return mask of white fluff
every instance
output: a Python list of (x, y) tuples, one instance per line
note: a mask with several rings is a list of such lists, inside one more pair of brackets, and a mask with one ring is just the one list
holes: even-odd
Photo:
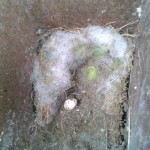
[(122, 59), (127, 49), (127, 44), (124, 38), (117, 33), (117, 32), (112, 29), (108, 28), (104, 28), (97, 26), (90, 26), (92, 27), (88, 27), (83, 30), (83, 35), (86, 36), (88, 40), (89, 40), (93, 43), (98, 46), (102, 46), (103, 45), (107, 47), (109, 51), (111, 56), (114, 58), (118, 58)]

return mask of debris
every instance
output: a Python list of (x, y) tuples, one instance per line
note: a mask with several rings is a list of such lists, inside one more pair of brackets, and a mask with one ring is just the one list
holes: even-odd
[(142, 9), (140, 5), (137, 9), (136, 7), (136, 11), (139, 18), (141, 18), (142, 14)]

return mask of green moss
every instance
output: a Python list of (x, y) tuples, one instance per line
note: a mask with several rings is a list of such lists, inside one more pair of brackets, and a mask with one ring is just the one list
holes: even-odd
[(94, 52), (100, 54), (101, 55), (105, 55), (107, 52), (104, 48), (100, 47), (94, 47), (93, 50)]
[(85, 46), (82, 44), (77, 44), (79, 45), (75, 46), (74, 50), (77, 55), (81, 55), (85, 50)]
[(24, 145), (24, 149), (28, 149), (29, 147), (29, 142), (25, 142)]
[(90, 66), (88, 69), (88, 79), (91, 79), (89, 80), (95, 79), (97, 75), (96, 70), (94, 66)]

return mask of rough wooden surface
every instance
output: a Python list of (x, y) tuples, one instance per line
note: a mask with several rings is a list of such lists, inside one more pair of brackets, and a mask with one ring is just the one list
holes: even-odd
[(139, 36), (136, 41), (136, 49), (134, 65), (134, 69), (132, 70), (130, 83), (129, 98), (129, 103), (131, 115), (130, 120), (131, 118), (131, 135), (130, 139), (129, 150), (149, 150), (150, 148), (150, 15), (149, 17), (150, 11), (150, 1), (148, 0), (147, 0), (144, 7), (143, 8), (144, 11), (138, 27), (138, 32)]

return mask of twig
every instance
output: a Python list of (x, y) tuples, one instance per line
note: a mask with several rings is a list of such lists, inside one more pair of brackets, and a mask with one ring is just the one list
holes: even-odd
[(106, 84), (108, 85), (101, 87), (103, 88), (99, 88), (96, 92), (97, 93), (101, 91), (102, 89), (107, 87), (114, 81), (119, 77), (117, 75), (114, 79), (109, 82), (109, 84)]
[(64, 118), (64, 116), (61, 116), (61, 129), (65, 138), (66, 135), (64, 131), (63, 123), (62, 118)]
[(136, 34), (122, 34), (123, 37), (129, 37), (134, 38), (139, 36)]
[(128, 26), (131, 25), (138, 23), (138, 20), (134, 21), (133, 21), (126, 24), (121, 27), (116, 29), (118, 31), (119, 31)]
[(110, 25), (116, 23), (116, 21), (112, 21), (114, 22), (110, 22), (106, 23), (106, 25)]

